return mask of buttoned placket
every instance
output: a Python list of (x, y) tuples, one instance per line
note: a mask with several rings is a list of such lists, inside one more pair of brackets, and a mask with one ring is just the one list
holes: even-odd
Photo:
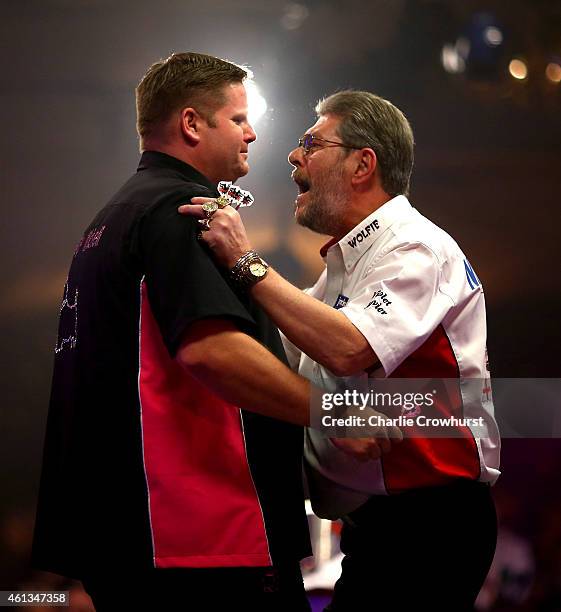
[(324, 303), (330, 306), (334, 307), (339, 296), (342, 292), (345, 276), (345, 266), (340, 246), (336, 244), (327, 252), (326, 261), (327, 266), (326, 271), (327, 275), (326, 282), (326, 289), (324, 299)]

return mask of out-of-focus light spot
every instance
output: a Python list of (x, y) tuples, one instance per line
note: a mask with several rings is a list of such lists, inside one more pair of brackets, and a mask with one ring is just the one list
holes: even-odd
[(500, 45), (503, 41), (503, 35), (500, 29), (494, 26), (490, 26), (484, 29), (483, 35), (485, 42), (490, 46), (495, 47)]
[(512, 77), (518, 80), (523, 80), (527, 78), (528, 74), (528, 69), (526, 64), (523, 60), (519, 59), (513, 59), (509, 64), (508, 70)]
[(450, 73), (455, 74), (463, 72), (465, 69), (465, 61), (458, 52), (455, 46), (447, 44), (442, 47), (441, 58), (442, 64), (445, 70)]
[(300, 28), (309, 15), (309, 10), (305, 5), (297, 3), (287, 3), (284, 8), (284, 13), (281, 19), (281, 25), (288, 30), (295, 30)]
[(561, 82), (561, 65), (555, 62), (551, 62), (547, 64), (545, 71), (546, 78), (551, 82), (557, 84)]
[(247, 81), (245, 84), (248, 102), (248, 117), (251, 124), (255, 125), (267, 110), (267, 101), (262, 95), (257, 84), (253, 81)]
[(457, 39), (456, 43), (455, 48), (459, 56), (465, 60), (466, 60), (470, 52), (471, 44), (468, 38), (462, 36)]

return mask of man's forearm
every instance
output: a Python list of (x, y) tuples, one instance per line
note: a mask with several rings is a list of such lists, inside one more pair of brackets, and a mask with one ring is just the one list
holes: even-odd
[(292, 285), (270, 268), (266, 278), (254, 285), (251, 291), (252, 297), (258, 302), (287, 338), (315, 361), (323, 365), (336, 375), (343, 376), (352, 374), (370, 367), (377, 359), (366, 339), (344, 314), (308, 295)]
[(193, 324), (186, 334), (177, 355), (177, 360), (188, 370), (191, 375), (230, 403), (251, 411), (282, 420), (304, 426), (309, 425), (309, 409), (310, 383), (293, 372), (257, 341), (239, 330), (229, 321), (208, 319)]
[[(253, 338), (237, 329), (231, 322), (221, 319), (209, 319), (196, 322), (188, 329), (176, 357), (177, 361), (196, 379), (233, 405), (270, 417), (305, 426), (309, 426), (310, 382), (293, 372)], [(383, 428), (370, 438), (341, 438), (335, 442), (338, 447), (359, 461), (376, 459), (389, 450), (393, 441), (399, 441), (402, 433), (396, 428)]]
[[(252, 296), (262, 307), (290, 341), (317, 362), (329, 369), (335, 375), (344, 376), (356, 373), (368, 368), (379, 361), (366, 339), (344, 314), (325, 304), (307, 295), (284, 279), (270, 268), (267, 276), (251, 289)], [(202, 234), (202, 238), (209, 246), (220, 264), (228, 269), (232, 269), (241, 256), (248, 252), (251, 248), (238, 212), (229, 207), (215, 212), (209, 229)], [(183, 214), (204, 218), (205, 214), (200, 205), (210, 198), (192, 198), (193, 205), (186, 205), (179, 207), (179, 211)]]

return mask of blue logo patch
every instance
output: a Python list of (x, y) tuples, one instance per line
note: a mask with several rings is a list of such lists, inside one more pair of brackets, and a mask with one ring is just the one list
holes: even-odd
[(480, 286), (480, 282), (469, 262), (468, 263), (467, 258), (464, 262), (467, 280), (472, 290), (476, 287)]
[(348, 303), (349, 299), (348, 297), (340, 293), (334, 305), (334, 308), (337, 309), (343, 308)]

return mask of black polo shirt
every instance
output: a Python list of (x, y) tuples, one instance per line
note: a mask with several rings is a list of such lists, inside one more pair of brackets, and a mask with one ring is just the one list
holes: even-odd
[(190, 323), (209, 317), (228, 318), (286, 363), (279, 334), (262, 311), (245, 295), (234, 291), (197, 237), (197, 222), (178, 214), (177, 207), (196, 195), (217, 196), (216, 187), (195, 169), (173, 157), (152, 151), (143, 153), (138, 170), (93, 220), (75, 250), (61, 307), (33, 553), (34, 564), (39, 568), (77, 577), (102, 569), (265, 566), (310, 555), (301, 479), (303, 429), (232, 406), (187, 374), (173, 358)]

